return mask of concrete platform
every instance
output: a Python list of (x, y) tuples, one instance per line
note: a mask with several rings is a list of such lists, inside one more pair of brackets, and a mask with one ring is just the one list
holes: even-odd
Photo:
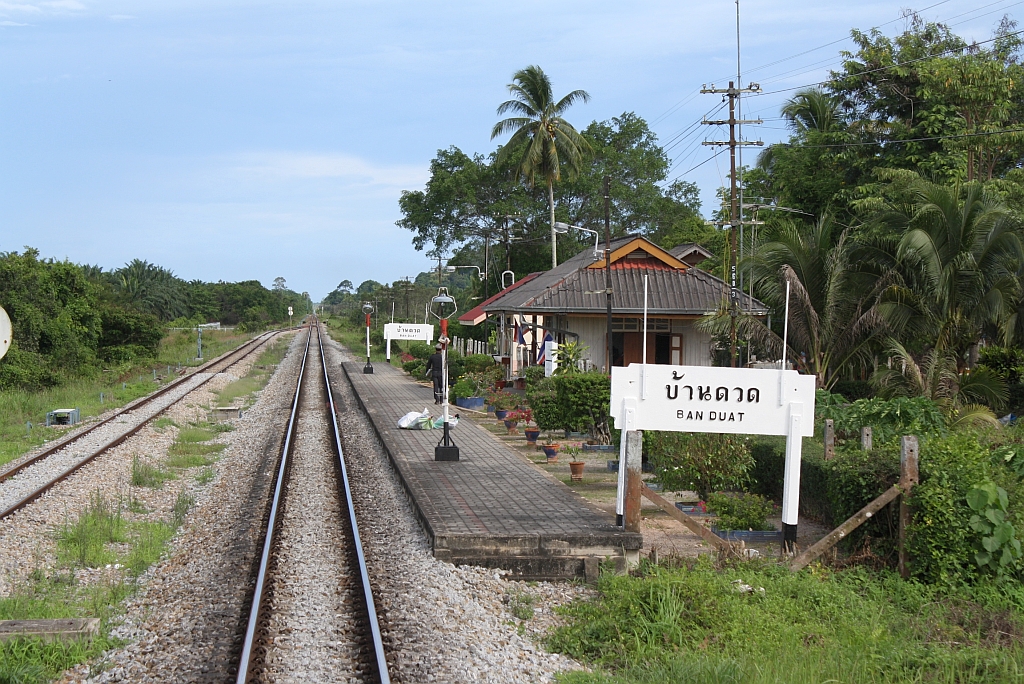
[(436, 418), (441, 408), (433, 404), (432, 390), (418, 385), (400, 370), (383, 363), (374, 365), (374, 374), (362, 374), (363, 363), (345, 363), (343, 369), (384, 446), (411, 499), (417, 515), (431, 543), (435, 557), (448, 562), (506, 569), (523, 579), (596, 578), (599, 562), (610, 558), (620, 565), (635, 560), (642, 545), (642, 535), (615, 528), (613, 518), (588, 502), (553, 477), (533, 466), (487, 431), (465, 419), (453, 430), (453, 438), (460, 448), (460, 462), (434, 462), (434, 447), (441, 437), (441, 430), (416, 431), (399, 429), (396, 422), (403, 414), (428, 408)]

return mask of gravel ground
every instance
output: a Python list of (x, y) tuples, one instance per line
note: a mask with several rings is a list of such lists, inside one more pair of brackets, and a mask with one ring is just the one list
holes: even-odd
[[(504, 683), (551, 682), (555, 672), (581, 668), (579, 664), (564, 656), (545, 652), (535, 638), (559, 621), (552, 608), (593, 591), (577, 583), (526, 583), (503, 580), (500, 572), (477, 567), (456, 566), (435, 560), (403, 489), (340, 367), (342, 360), (353, 360), (349, 353), (331, 341), (327, 351), (345, 453), (378, 608), (389, 653), (389, 668), (393, 681), (409, 684), (424, 682), (483, 682)], [(535, 617), (522, 623), (511, 612), (518, 599), (519, 605), (532, 603)]]
[[(389, 659), (392, 681), (408, 684), (424, 682), (551, 682), (555, 672), (581, 668), (574, 660), (544, 651), (536, 638), (559, 621), (552, 608), (594, 592), (577, 583), (526, 583), (506, 581), (500, 572), (476, 567), (456, 567), (434, 559), (405, 494), (339, 366), (345, 352), (328, 342), (327, 353), (347, 461)], [(252, 578), (260, 534), (285, 416), (291, 399), (304, 335), (297, 335), (290, 352), (255, 405), (227, 436), (231, 444), (215, 467), (216, 476), (207, 489), (197, 492), (197, 505), (171, 547), (169, 557), (143, 575), (139, 592), (127, 601), (125, 620), (113, 633), (129, 643), (67, 673), (63, 682), (221, 682), (231, 680), (252, 590), (244, 578)], [(301, 672), (301, 662), (287, 673), (297, 681), (345, 681), (341, 673)], [(532, 605), (534, 618), (523, 621), (512, 614)], [(312, 629), (328, 629), (319, 619)]]
[[(56, 563), (54, 529), (73, 519), (88, 506), (90, 497), (98, 492), (108, 501), (126, 503), (134, 497), (149, 512), (136, 514), (123, 510), (126, 519), (168, 520), (179, 492), (195, 485), (188, 473), (159, 490), (131, 487), (131, 463), (136, 456), (145, 461), (158, 462), (173, 442), (176, 434), (175, 428), (157, 429), (148, 424), (125, 442), (103, 454), (45, 493), (33, 503), (0, 521), (0, 596), (6, 596), (33, 571), (39, 569), (49, 573)], [(166, 408), (164, 415), (179, 422), (197, 419), (215, 397), (214, 392), (247, 372), (259, 355), (254, 353), (231, 368), (231, 373), (219, 373), (204, 386), (178, 397), (179, 401)], [(97, 581), (104, 573), (86, 569), (75, 571), (80, 582)], [(153, 402), (163, 406), (169, 395), (178, 395), (178, 389)], [(183, 383), (189, 387), (202, 380), (198, 377)], [(68, 449), (79, 449), (77, 442)], [(34, 473), (36, 465), (25, 472)], [(40, 477), (36, 487), (45, 479)], [(18, 479), (12, 478), (4, 486)], [(94, 434), (82, 439), (90, 440)]]
[(140, 407), (136, 410), (127, 412), (46, 458), (34, 464), (0, 484), (0, 511), (16, 503), (36, 489), (76, 465), (100, 447), (139, 425), (148, 421), (172, 404), (182, 399), (198, 385), (213, 376), (207, 373), (199, 373), (194, 375), (173, 390), (155, 400)]
[[(252, 590), (248, 582), (261, 544), (262, 523), (285, 424), (279, 416), (289, 413), (304, 335), (293, 338), (290, 351), (254, 405), (235, 424), (236, 430), (222, 436), (230, 445), (212, 467), (216, 475), (206, 488), (196, 488), (196, 505), (173, 543), (165, 560), (149, 569), (140, 579), (140, 591), (127, 601), (124, 621), (112, 631), (114, 636), (128, 641), (126, 646), (106, 652), (97, 662), (83, 664), (65, 673), (62, 682), (232, 682)], [(179, 409), (185, 416), (196, 411), (194, 406), (181, 405)]]
[(363, 681), (358, 675), (369, 671), (363, 659), (361, 631), (359, 585), (351, 573), (358, 573), (358, 566), (349, 564), (350, 541), (346, 536), (348, 511), (342, 508), (333, 441), (325, 408), (326, 393), (320, 356), (313, 341), (307, 361), (305, 386), (302, 394), (296, 434), (275, 551), (275, 571), (270, 587), (272, 596), (267, 629), (267, 654), (260, 681), (286, 683), (334, 681)]

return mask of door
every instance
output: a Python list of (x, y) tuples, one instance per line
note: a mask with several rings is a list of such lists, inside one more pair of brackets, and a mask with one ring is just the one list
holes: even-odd
[(682, 335), (676, 334), (670, 335), (670, 361), (671, 365), (682, 365), (683, 356), (682, 351)]

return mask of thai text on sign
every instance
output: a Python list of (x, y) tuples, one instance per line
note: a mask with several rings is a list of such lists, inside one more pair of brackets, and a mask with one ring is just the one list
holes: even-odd
[(420, 324), (390, 323), (384, 325), (384, 330), (385, 338), (389, 340), (418, 340), (428, 342), (432, 342), (434, 335), (434, 326), (429, 324), (419, 325)]

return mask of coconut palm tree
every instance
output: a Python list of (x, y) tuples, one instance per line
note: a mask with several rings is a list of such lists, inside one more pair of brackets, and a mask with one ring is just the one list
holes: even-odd
[(507, 143), (500, 150), (496, 160), (498, 164), (506, 163), (513, 154), (522, 154), (516, 170), (516, 175), (526, 180), (532, 187), (539, 178), (547, 184), (551, 223), (552, 267), (557, 266), (553, 184), (561, 179), (563, 164), (570, 177), (576, 176), (581, 168), (584, 156), (591, 148), (586, 139), (561, 115), (576, 102), (589, 102), (590, 96), (585, 90), (574, 90), (556, 102), (554, 98), (550, 79), (539, 66), (531, 65), (515, 73), (508, 88), (514, 98), (501, 104), (496, 111), (499, 116), (511, 113), (518, 115), (500, 121), (492, 128), (491, 139), (512, 133)]
[(904, 287), (896, 289), (888, 304), (893, 312), (902, 307), (902, 316), (918, 334), (925, 333), (940, 356), (956, 355), (961, 371), (966, 348), (978, 341), (983, 325), (992, 324), (1001, 325), (1008, 335), (1015, 322), (1015, 306), (1021, 287), (1018, 269), (1024, 258), (1024, 252), (1018, 232), (1019, 224), (1006, 207), (987, 195), (981, 185), (943, 186), (920, 180), (912, 189), (914, 202), (884, 214), (884, 222), (893, 233), (901, 236), (893, 245), (892, 264), (901, 271)]
[[(878, 308), (879, 297), (892, 282), (892, 274), (865, 273), (855, 265), (850, 230), (839, 225), (828, 215), (813, 224), (786, 221), (770, 227), (744, 268), (749, 266), (755, 291), (759, 298), (780, 314), (785, 310), (786, 284), (790, 285), (790, 313), (787, 358), (816, 377), (818, 387), (828, 389), (848, 372), (867, 362), (871, 338), (885, 327)], [(740, 334), (771, 353), (781, 356), (782, 339), (759, 318), (743, 315), (738, 322)], [(723, 333), (729, 326), (728, 312), (722, 312), (702, 321), (701, 328), (713, 333)]]

